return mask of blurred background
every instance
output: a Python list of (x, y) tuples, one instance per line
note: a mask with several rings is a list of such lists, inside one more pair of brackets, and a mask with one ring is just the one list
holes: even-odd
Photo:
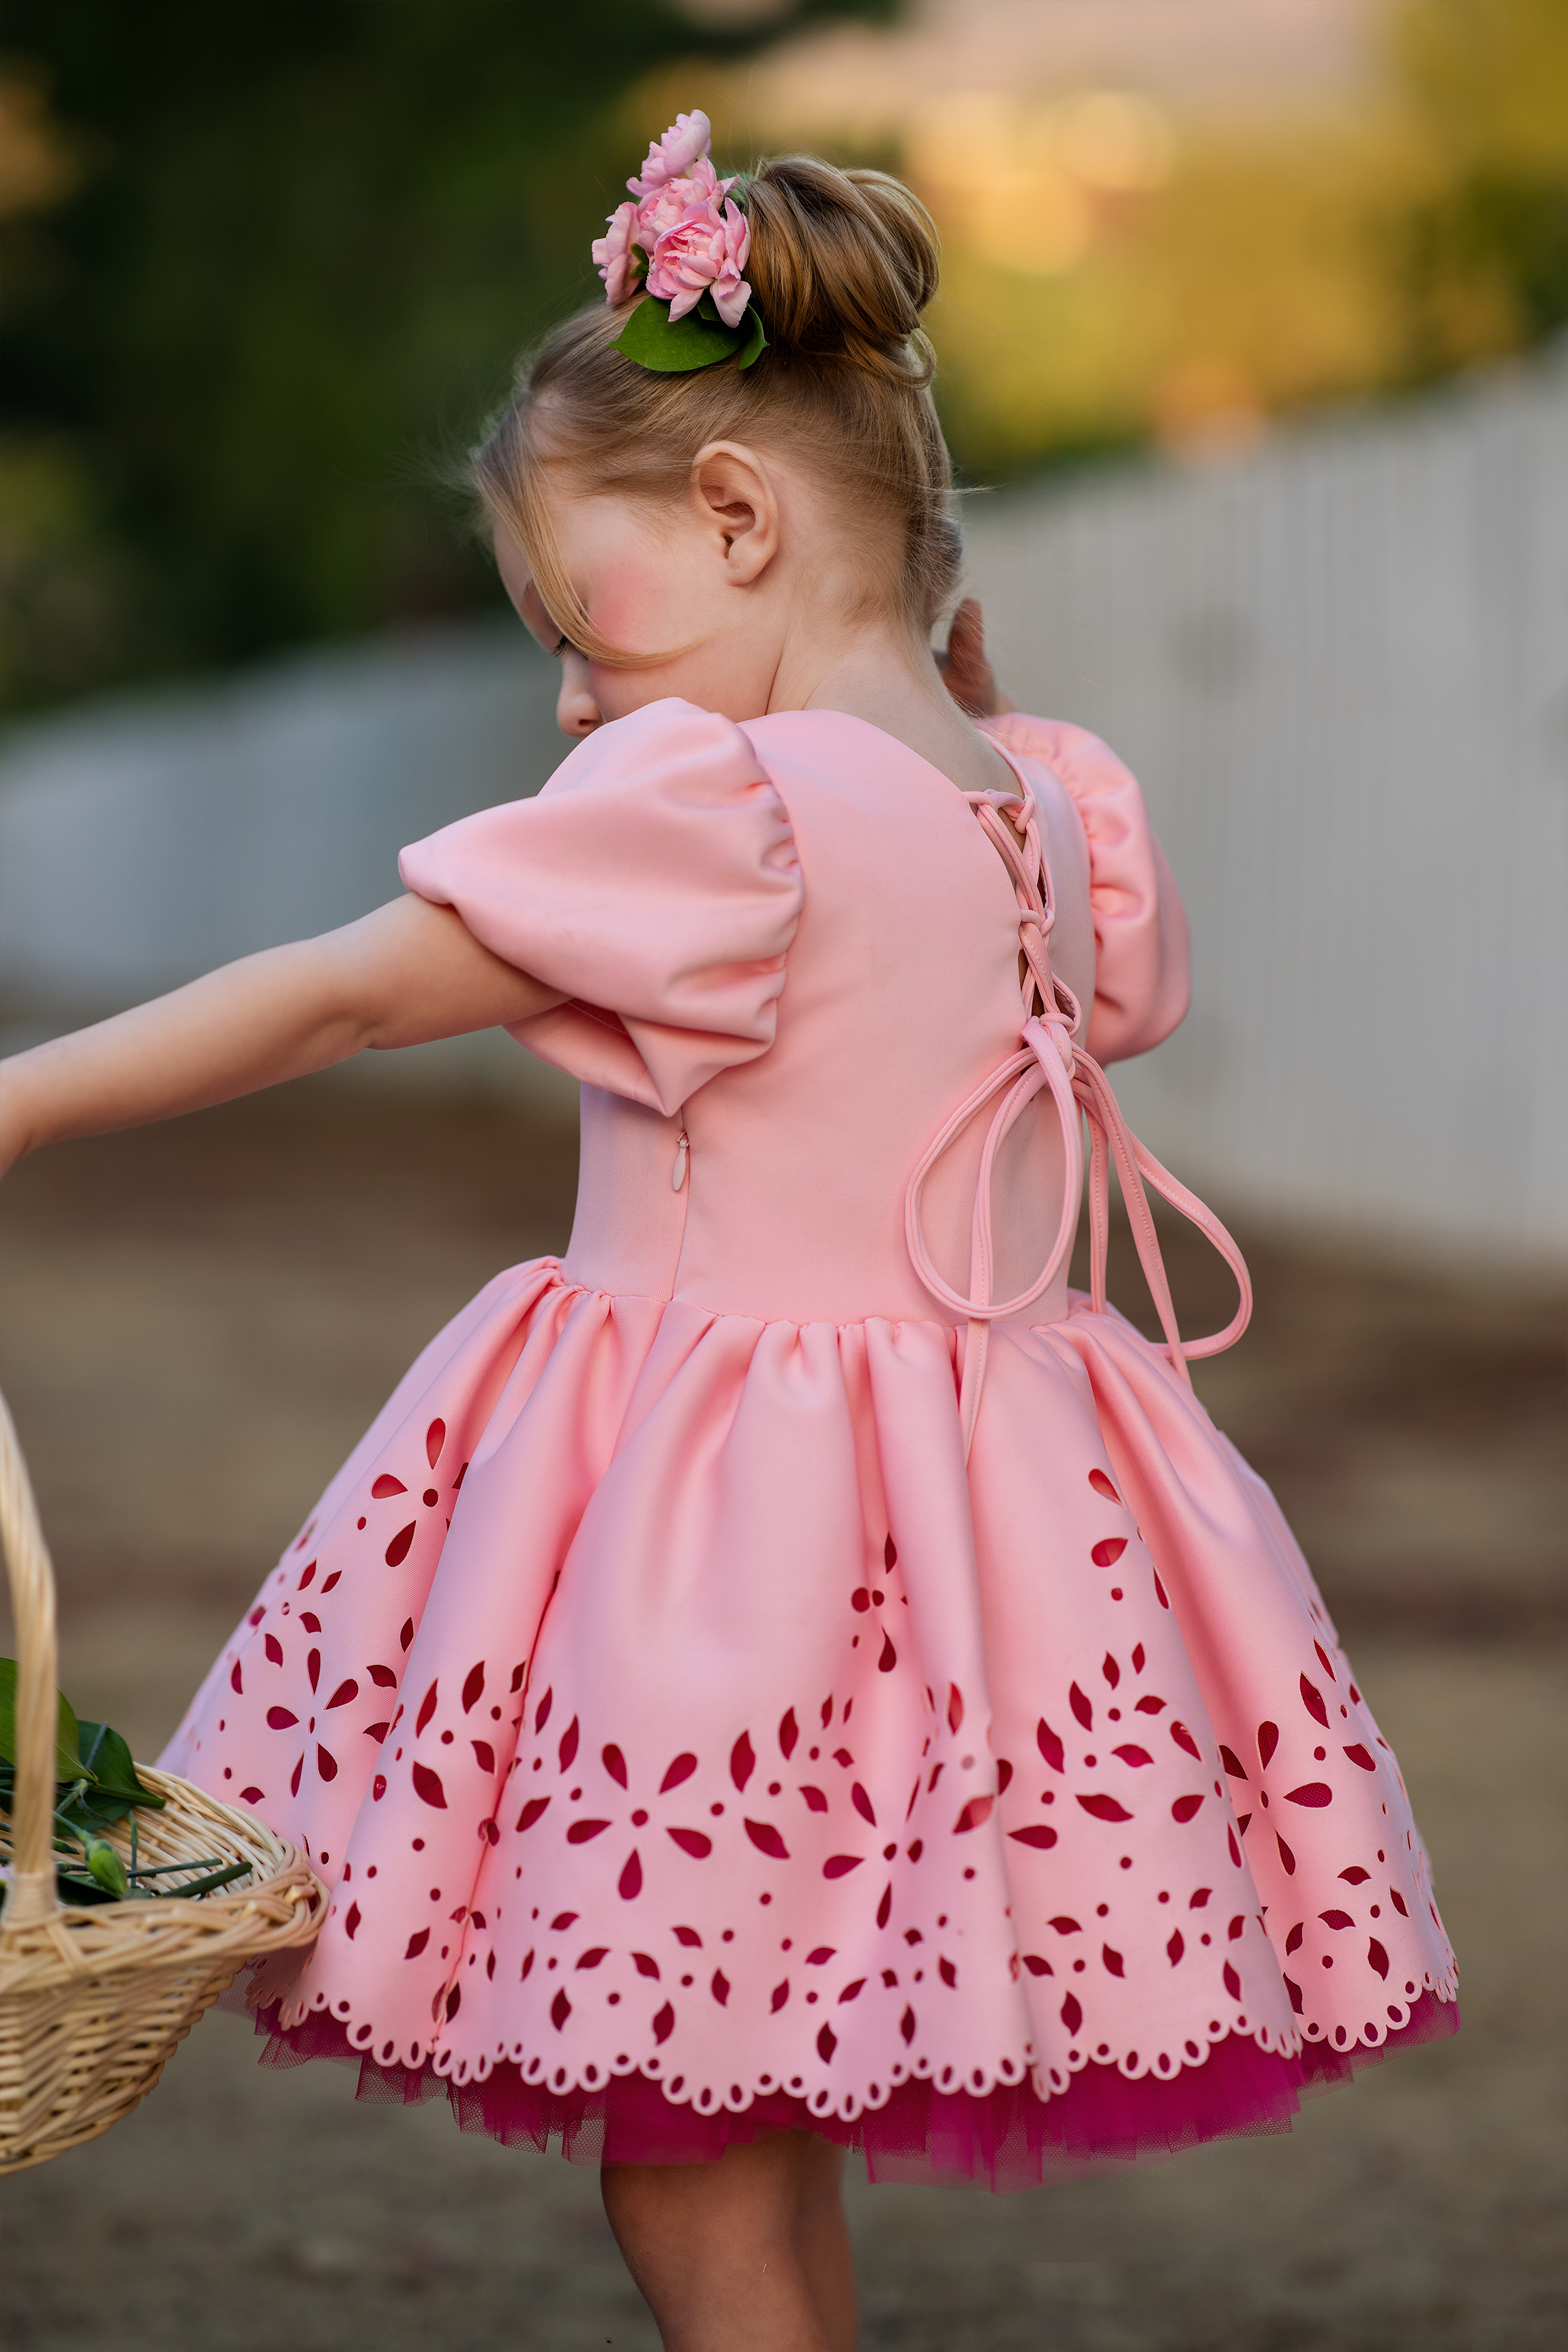
[[(0, 32), (0, 1051), (11, 1051), (250, 950), (348, 919), (392, 893), (397, 846), (468, 809), (537, 789), (557, 760), (552, 671), (510, 616), (452, 475), (530, 341), (597, 289), (586, 247), (653, 131), (700, 104), (728, 163), (796, 144), (907, 175), (942, 231), (944, 285), (929, 320), (963, 497), (970, 577), (1014, 698), (1097, 728), (1139, 772), (1194, 920), (1194, 1011), (1171, 1045), (1116, 1076), (1134, 1125), (1237, 1226), (1261, 1298), (1252, 1335), (1203, 1374), (1210, 1409), (1280, 1491), (1410, 1777), (1465, 1975), (1466, 2033), (1312, 2109), (1290, 2139), (1200, 2152), (1158, 2172), (1018, 2200), (858, 2191), (869, 2345), (1295, 2351), (1556, 2345), (1565, 2324), (1559, 2016), (1563, 1950), (1564, 1310), (1568, 1295), (1568, 15), (1560, 0), (591, 0), (551, 11), (503, 0), (2, 0)], [(24, 1164), (0, 1196), (0, 1360), (58, 1556), (68, 1691), (151, 1753), (300, 1515), (425, 1337), (500, 1264), (564, 1244), (575, 1177), (572, 1090), (497, 1034), (359, 1066), (166, 1129), (66, 1148)], [(652, 2345), (582, 2175), (458, 2138), (444, 2115), (358, 2111), (331, 2070), (261, 2076), (237, 2022), (211, 2021), (143, 2112), (103, 2144), (0, 2189), (8, 2250), (0, 2346), (501, 2345)], [(1224, 1283), (1173, 1235), (1183, 1312), (1224, 1319)]]

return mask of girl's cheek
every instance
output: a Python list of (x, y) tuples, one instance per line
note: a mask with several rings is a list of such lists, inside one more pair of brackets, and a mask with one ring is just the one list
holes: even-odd
[(667, 588), (661, 593), (652, 582), (643, 582), (633, 573), (608, 580), (592, 598), (585, 600), (595, 626), (611, 644), (633, 653), (658, 652), (680, 639), (679, 634), (671, 640), (671, 601)]

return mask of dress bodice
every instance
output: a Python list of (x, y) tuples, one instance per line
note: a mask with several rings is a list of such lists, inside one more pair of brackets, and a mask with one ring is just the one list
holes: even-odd
[[(496, 951), (574, 992), (571, 1003), (517, 1028), (520, 1040), (584, 1079), (582, 1176), (567, 1271), (583, 1284), (773, 1320), (958, 1319), (920, 1277), (907, 1246), (902, 1203), (912, 1168), (953, 1107), (1019, 1042), (1019, 913), (1013, 879), (961, 792), (921, 757), (864, 720), (828, 711), (782, 713), (741, 726), (668, 701), (603, 730), (571, 756), (538, 798), (465, 821), (404, 853), (404, 877), (422, 894), (449, 901)], [(1009, 719), (996, 738), (1033, 803), (1050, 868), (1058, 970), (1123, 1052), (1155, 1043), (1185, 1009), (1185, 940), (1179, 906), (1128, 772), (1082, 730)], [(1023, 1289), (1058, 1227), (1066, 1169), (1061, 1128), (1043, 1097), (1012, 1127), (994, 1175), (995, 1297)], [(976, 1118), (933, 1171), (921, 1208), (933, 1261), (951, 1286), (964, 1287), (984, 1122)], [(1026, 1316), (1046, 1322), (1066, 1311), (1065, 1267)]]

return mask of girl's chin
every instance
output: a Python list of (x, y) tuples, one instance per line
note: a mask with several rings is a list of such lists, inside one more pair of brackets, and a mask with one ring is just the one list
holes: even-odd
[(712, 674), (656, 671), (606, 673), (592, 681), (591, 688), (596, 706), (606, 720), (626, 717), (664, 698), (681, 698), (703, 709), (721, 710), (734, 719), (760, 716), (762, 711), (738, 711), (731, 708), (734, 694), (733, 681), (726, 681)]
[(683, 691), (680, 688), (663, 679), (657, 672), (607, 672), (592, 679), (590, 688), (595, 706), (607, 722), (627, 716), (653, 703)]

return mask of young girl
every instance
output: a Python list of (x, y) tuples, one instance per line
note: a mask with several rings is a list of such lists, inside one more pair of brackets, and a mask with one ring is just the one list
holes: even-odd
[[(568, 1253), (501, 1273), (424, 1351), (273, 1571), (161, 1760), (300, 1842), (335, 1894), (328, 1927), (292, 1978), (251, 1987), (280, 2055), (352, 2057), (371, 2098), (448, 2096), (463, 2126), (601, 2165), (608, 2217), (669, 2347), (842, 2352), (855, 2342), (854, 2288), (838, 2186), (845, 2149), (863, 2149), (872, 2179), (1022, 2184), (1286, 2123), (1304, 2088), (1455, 2026), (1455, 1973), (1403, 1786), (1277, 1505), (1196, 1403), (1186, 1363), (1240, 1335), (1247, 1274), (1227, 1235), (1125, 1132), (1099, 1065), (1157, 1045), (1186, 1007), (1184, 918), (1132, 778), (1091, 735), (1006, 709), (966, 607), (942, 670), (929, 647), (960, 561), (920, 318), (938, 277), (931, 223), (895, 181), (794, 157), (721, 183), (695, 114), (657, 143), (596, 251), (610, 299), (548, 339), (476, 462), (504, 583), (561, 671), (560, 724), (579, 743), (539, 795), (471, 817), (404, 851), (405, 896), (330, 937), (247, 959), (153, 1004), (10, 1061), (0, 1074), (0, 1165), (52, 1139), (173, 1115), (347, 1057), (496, 1024), (583, 1081), (581, 1193)], [(1236, 1269), (1243, 1305), (1218, 1339), (1178, 1337), (1139, 1171), (1200, 1223)], [(1103, 1298), (1108, 1150), (1167, 1335), (1147, 1342)], [(1088, 1127), (1094, 1289), (1067, 1290)]]

